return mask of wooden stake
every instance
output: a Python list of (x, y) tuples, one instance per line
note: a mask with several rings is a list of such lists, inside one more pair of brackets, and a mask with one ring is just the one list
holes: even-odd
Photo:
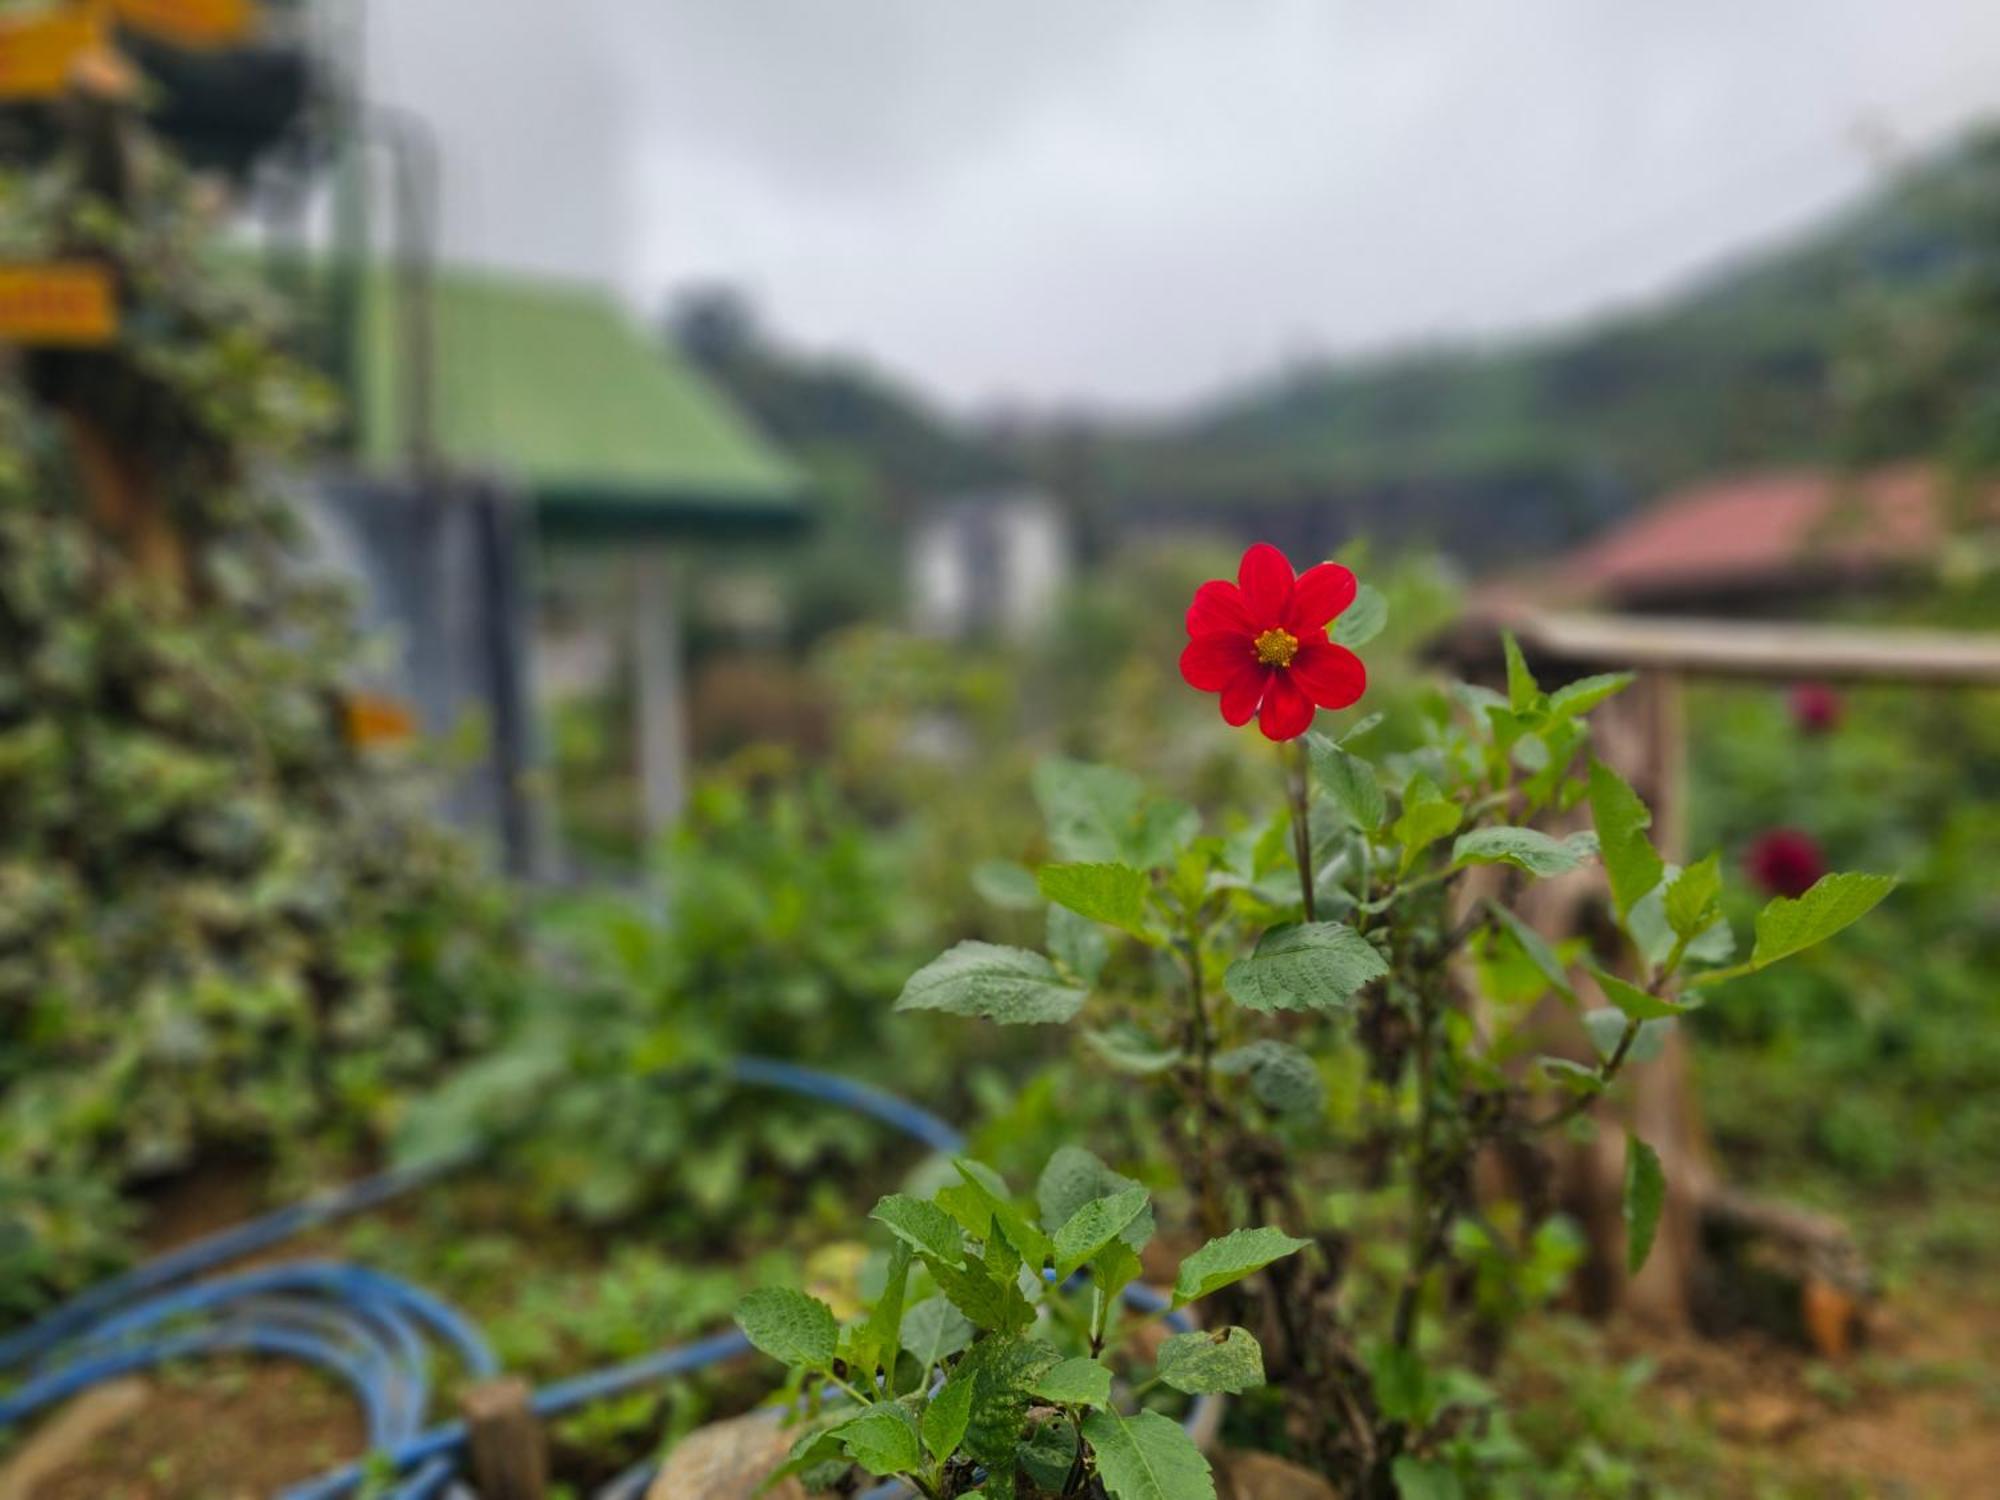
[(531, 1385), (520, 1377), (500, 1377), (468, 1388), (458, 1403), (467, 1428), (470, 1469), (474, 1490), (485, 1500), (546, 1500), (549, 1480), (549, 1459), (546, 1435), (531, 1408)]

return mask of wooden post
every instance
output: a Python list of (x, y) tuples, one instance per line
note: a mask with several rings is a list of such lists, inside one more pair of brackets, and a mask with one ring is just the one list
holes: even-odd
[(675, 576), (668, 558), (655, 549), (638, 559), (633, 567), (634, 701), (637, 724), (637, 753), (646, 833), (656, 836), (677, 822), (686, 801), (688, 752), (686, 743), (684, 662)]
[(549, 1480), (549, 1456), (546, 1436), (531, 1407), (531, 1387), (525, 1379), (511, 1376), (497, 1378), (469, 1387), (460, 1398), (460, 1412), (466, 1425), (469, 1466), (474, 1489), (482, 1500), (546, 1500)]

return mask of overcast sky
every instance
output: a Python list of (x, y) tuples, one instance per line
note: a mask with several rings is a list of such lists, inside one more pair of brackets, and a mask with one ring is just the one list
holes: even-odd
[(446, 251), (454, 257), (609, 280), (649, 312), (677, 285), (719, 277), (742, 285), (776, 328), (806, 345), (857, 350), (962, 407), (1001, 401), (1153, 407), (1186, 400), (1292, 357), (1546, 324), (1658, 291), (1728, 254), (1797, 227), (1861, 188), (1889, 154), (1918, 150), (2000, 107), (2000, 3), (1990, 0), (952, 0), (371, 0), (369, 86), (427, 115), (444, 145)]

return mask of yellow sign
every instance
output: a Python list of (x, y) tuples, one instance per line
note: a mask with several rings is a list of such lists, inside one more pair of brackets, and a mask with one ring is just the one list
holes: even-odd
[(215, 47), (243, 40), (253, 29), (257, 19), (256, 0), (111, 0), (112, 8), (120, 22), (190, 47)]
[(115, 336), (119, 320), (113, 278), (106, 267), (88, 262), (52, 262), (36, 264), (0, 265), (0, 340), (24, 344), (82, 347), (106, 344)]
[(96, 16), (88, 10), (61, 10), (0, 17), (0, 99), (54, 98), (64, 92), (77, 59), (97, 46), (102, 38)]

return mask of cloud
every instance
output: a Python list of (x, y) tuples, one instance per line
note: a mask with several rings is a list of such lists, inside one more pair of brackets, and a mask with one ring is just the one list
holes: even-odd
[[(650, 304), (675, 280), (721, 276), (744, 284), (788, 332), (867, 352), (957, 398), (1171, 403), (1305, 349), (1340, 351), (1545, 322), (1657, 290), (1723, 252), (1797, 225), (1861, 187), (1874, 167), (1854, 141), (1859, 124), (1886, 125), (1911, 146), (1937, 140), (1983, 107), (2000, 53), (2000, 11), (1987, 0), (1760, 0), (1644, 6), (1563, 0), (1016, 0), (1005, 6), (918, 0), (596, 0), (559, 12), (515, 0), (410, 3), (384, 39), (405, 98), (445, 120), (454, 196), (469, 179), (472, 205), (452, 212), (454, 247), (488, 258), (607, 275)], [(452, 26), (472, 37), (442, 71)]]

